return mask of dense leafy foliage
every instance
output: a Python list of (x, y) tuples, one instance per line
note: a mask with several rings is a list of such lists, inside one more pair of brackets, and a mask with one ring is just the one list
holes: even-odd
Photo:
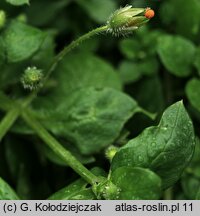
[[(69, 199), (121, 199), (200, 199), (200, 143), (199, 139), (200, 115), (200, 46), (199, 42), (200, 28), (200, 2), (196, 0), (171, 0), (165, 1), (123, 0), (57, 0), (33, 0), (1, 0), (0, 5), (0, 149), (0, 199)], [(76, 43), (76, 38), (99, 26), (106, 25), (108, 19), (117, 8), (130, 4), (137, 8), (153, 7), (157, 16), (127, 37), (114, 37), (102, 28), (88, 34)], [(110, 146), (114, 146), (112, 155), (107, 158), (105, 153)], [(34, 75), (34, 71), (39, 71), (40, 79)], [(34, 69), (28, 77), (26, 72)], [(31, 94), (30, 89), (36, 90)]]

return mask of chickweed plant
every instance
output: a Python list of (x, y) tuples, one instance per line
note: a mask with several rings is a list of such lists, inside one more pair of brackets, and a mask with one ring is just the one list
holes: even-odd
[[(193, 78), (187, 84), (186, 91), (187, 99), (191, 105), (186, 111), (183, 101), (184, 97), (173, 96), (170, 83), (171, 76), (184, 77), (189, 76), (191, 58), (184, 56), (182, 60), (174, 58), (170, 51), (177, 53), (176, 57), (184, 46), (188, 56), (198, 52), (192, 42), (182, 36), (173, 36), (159, 29), (152, 31), (149, 26), (156, 18), (149, 22), (154, 17), (155, 13), (149, 6), (141, 7), (136, 7), (129, 5), (116, 9), (117, 1), (105, 1), (105, 7), (108, 3), (115, 11), (104, 20), (104, 24), (80, 36), (84, 25), (94, 26), (95, 21), (102, 24), (102, 19), (99, 15), (99, 7), (103, 11), (103, 3), (93, 9), (93, 1), (84, 2), (80, 1), (75, 2), (65, 0), (51, 1), (46, 6), (46, 1), (7, 0), (0, 3), (0, 64), (1, 68), (0, 83), (0, 199), (54, 199), (58, 200), (69, 199), (85, 200), (100, 199), (112, 200), (163, 199), (178, 199), (182, 197), (186, 199), (198, 199), (200, 194), (200, 179), (193, 166), (198, 168), (199, 160), (196, 155), (199, 148), (195, 152), (195, 144), (199, 140), (194, 131), (193, 123), (187, 110), (199, 117), (199, 104), (196, 100), (200, 91), (199, 78)], [(195, 192), (191, 195), (186, 194), (195, 178)], [(164, 67), (165, 72), (158, 78), (159, 63)], [(162, 92), (161, 77), (164, 81), (163, 85), (167, 90), (166, 97)], [(66, 45), (63, 36), (72, 41)], [(181, 187), (175, 198), (174, 191)], [(199, 68), (199, 63), (196, 59), (194, 65)], [(193, 88), (197, 88), (196, 93), (191, 92)], [(85, 11), (89, 13), (89, 17), (85, 17)], [(114, 60), (114, 53), (119, 53)]]

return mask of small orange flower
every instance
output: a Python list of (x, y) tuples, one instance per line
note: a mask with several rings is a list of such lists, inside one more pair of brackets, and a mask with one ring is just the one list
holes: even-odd
[(149, 8), (147, 8), (145, 13), (145, 17), (149, 19), (153, 18), (155, 14), (154, 10), (153, 10)]

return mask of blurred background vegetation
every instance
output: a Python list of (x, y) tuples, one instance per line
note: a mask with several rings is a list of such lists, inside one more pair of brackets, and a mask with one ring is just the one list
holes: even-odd
[[(29, 6), (14, 7), (2, 0), (0, 0), (0, 9), (5, 10), (7, 15), (7, 19), (18, 19), (42, 30), (49, 34), (43, 51), (31, 59), (32, 64), (36, 64), (43, 69), (47, 68), (55, 54), (77, 37), (96, 27), (103, 25), (111, 14), (121, 6), (132, 5), (136, 7), (150, 7), (155, 10), (155, 17), (146, 25), (126, 37), (115, 37), (105, 34), (99, 35), (83, 43), (75, 52), (81, 51), (101, 58), (109, 64), (120, 76), (124, 91), (130, 95), (145, 109), (157, 114), (158, 119), (166, 107), (177, 101), (182, 99), (193, 121), (197, 138), (197, 146), (195, 155), (191, 165), (187, 168), (180, 181), (175, 185), (169, 198), (178, 199), (195, 199), (195, 192), (200, 186), (199, 126), (200, 120), (200, 78), (200, 0), (194, 0), (72, 0), (31, 0)], [(22, 138), (13, 133), (12, 138), (5, 139), (4, 145), (0, 145), (0, 175), (12, 185), (23, 199), (42, 199), (66, 185), (66, 181), (70, 182), (78, 177), (72, 173), (71, 169), (51, 163), (47, 160), (30, 141), (28, 137)], [(7, 73), (0, 78), (0, 87), (9, 93), (20, 91), (12, 88), (19, 80), (21, 72), (27, 63), (18, 64), (18, 69), (13, 72), (13, 67), (17, 68), (14, 62), (6, 69)], [(136, 137), (147, 126), (156, 124), (157, 120), (153, 121), (141, 114), (137, 115), (129, 120), (125, 127), (129, 133), (128, 138)], [(95, 155), (97, 165), (108, 167), (108, 163), (100, 155)], [(89, 166), (93, 167), (93, 158), (90, 158)], [(80, 57), (76, 64), (83, 64)], [(11, 145), (14, 139), (15, 145)]]

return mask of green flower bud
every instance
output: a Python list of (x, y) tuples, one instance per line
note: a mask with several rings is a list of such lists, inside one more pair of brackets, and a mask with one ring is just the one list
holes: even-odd
[(107, 159), (108, 158), (111, 163), (112, 160), (119, 148), (114, 146), (110, 146), (106, 149), (105, 154)]
[(1, 29), (5, 26), (6, 20), (6, 13), (2, 10), (0, 10), (0, 29)]
[(43, 75), (42, 70), (40, 70), (35, 67), (28, 67), (24, 72), (24, 73), (21, 78), (21, 83), (22, 81), (23, 86), (25, 89), (34, 90), (38, 88), (39, 87), (41, 87), (42, 83)]
[(150, 10), (150, 8), (132, 8), (132, 6), (127, 6), (123, 8), (121, 8), (113, 13), (107, 22), (108, 28), (108, 32), (112, 33), (112, 34), (117, 36), (122, 35), (126, 35), (124, 34), (130, 33), (134, 30), (138, 29), (141, 26), (148, 22), (150, 18), (149, 18), (146, 16), (145, 15), (147, 10)]
[(19, 14), (17, 17), (17, 20), (24, 23), (27, 23), (27, 18), (26, 14), (22, 13), (23, 14)]

